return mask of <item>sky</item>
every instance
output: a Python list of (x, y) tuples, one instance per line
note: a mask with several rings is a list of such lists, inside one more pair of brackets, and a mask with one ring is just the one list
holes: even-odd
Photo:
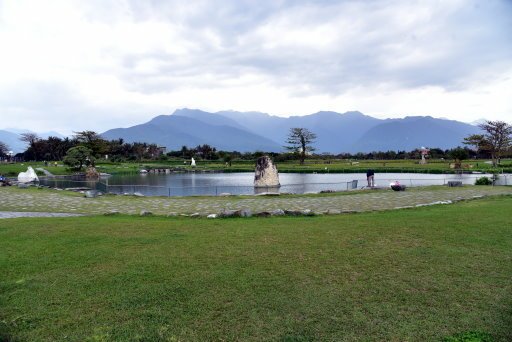
[(280, 116), (303, 115), (325, 110), (341, 112), (356, 110), (378, 118), (426, 115), (468, 122), (484, 118), (512, 122), (512, 0), (397, 0), (335, 1), (235, 0), (231, 1), (115, 0), (0, 0), (0, 129), (12, 128), (32, 130), (38, 132), (53, 130), (64, 134), (84, 130), (104, 131), (118, 127), (126, 127), (145, 122), (157, 115), (168, 114), (179, 108), (195, 108), (213, 112), (223, 110), (258, 111)]

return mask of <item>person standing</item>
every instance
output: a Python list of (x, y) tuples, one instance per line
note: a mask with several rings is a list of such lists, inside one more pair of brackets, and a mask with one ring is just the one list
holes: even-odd
[(368, 169), (366, 175), (367, 177), (368, 187), (374, 187), (374, 170), (372, 169)]

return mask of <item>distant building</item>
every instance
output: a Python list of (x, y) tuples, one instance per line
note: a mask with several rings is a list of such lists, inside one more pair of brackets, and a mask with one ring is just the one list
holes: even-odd
[(157, 146), (158, 155), (163, 155), (167, 153), (166, 147), (164, 146)]

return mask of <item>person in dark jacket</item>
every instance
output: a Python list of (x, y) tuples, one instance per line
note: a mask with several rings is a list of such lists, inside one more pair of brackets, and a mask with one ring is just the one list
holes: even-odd
[(366, 175), (367, 177), (368, 187), (374, 187), (374, 170), (372, 169), (368, 169)]

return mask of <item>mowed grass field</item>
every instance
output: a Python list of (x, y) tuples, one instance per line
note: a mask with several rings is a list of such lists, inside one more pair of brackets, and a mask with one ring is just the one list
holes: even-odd
[(291, 217), (207, 220), (203, 219), (128, 216), (0, 220), (0, 341), (205, 341), (209, 340), (272, 341), (435, 341), (460, 332), (479, 331), (488, 333), (497, 341), (512, 341), (512, 197), (497, 197), (447, 205), (386, 212), (315, 217)]

